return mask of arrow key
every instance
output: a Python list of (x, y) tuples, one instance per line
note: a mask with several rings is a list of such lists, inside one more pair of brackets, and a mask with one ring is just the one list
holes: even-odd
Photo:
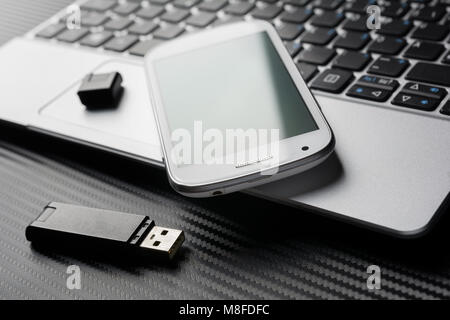
[(378, 88), (375, 88), (366, 86), (362, 86), (358, 84), (356, 84), (350, 88), (346, 94), (347, 95), (353, 97), (369, 100), (380, 102), (386, 101), (388, 99), (392, 92), (391, 91)]
[(392, 100), (392, 104), (405, 107), (410, 108), (426, 111), (434, 111), (439, 104), (439, 100), (422, 96), (413, 95), (408, 93), (401, 92)]
[(401, 89), (402, 93), (407, 93), (415, 95), (419, 95), (439, 100), (439, 102), (443, 100), (443, 98), (447, 95), (447, 91), (443, 88), (434, 86), (430, 86), (413, 82), (409, 82)]

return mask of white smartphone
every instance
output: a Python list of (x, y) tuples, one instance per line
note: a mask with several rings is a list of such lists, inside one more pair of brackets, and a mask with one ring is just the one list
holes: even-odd
[(275, 30), (268, 22), (255, 21), (230, 24), (187, 35), (177, 40), (160, 45), (146, 55), (145, 60), (150, 95), (159, 130), (165, 164), (170, 182), (175, 190), (187, 196), (198, 197), (214, 196), (252, 187), (304, 171), (322, 162), (334, 149), (333, 134), (320, 109)]

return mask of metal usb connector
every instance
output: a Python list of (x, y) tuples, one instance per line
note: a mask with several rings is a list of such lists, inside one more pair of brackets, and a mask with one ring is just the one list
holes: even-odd
[(184, 232), (180, 230), (167, 228), (158, 226), (154, 226), (145, 238), (140, 245), (140, 247), (156, 251), (163, 255), (167, 255), (167, 258), (172, 259), (181, 246), (185, 239)]

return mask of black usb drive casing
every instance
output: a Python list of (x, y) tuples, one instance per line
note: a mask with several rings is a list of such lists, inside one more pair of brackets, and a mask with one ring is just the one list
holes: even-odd
[(154, 221), (147, 216), (78, 206), (53, 202), (46, 206), (40, 216), (27, 227), (25, 232), (27, 240), (37, 243), (49, 245), (61, 245), (88, 249), (94, 247), (101, 250), (119, 250), (126, 253), (151, 256), (172, 259), (184, 240), (184, 235), (183, 231), (156, 226)]

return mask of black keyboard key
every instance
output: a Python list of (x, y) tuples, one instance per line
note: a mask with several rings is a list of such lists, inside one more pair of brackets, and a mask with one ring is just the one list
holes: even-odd
[(245, 21), (244, 17), (238, 16), (225, 16), (225, 17), (218, 19), (213, 23), (213, 26), (220, 26), (220, 25), (232, 23)]
[(383, 3), (381, 11), (382, 16), (384, 16), (394, 18), (398, 18), (402, 17), (409, 11), (410, 7), (408, 3), (406, 2), (400, 2), (390, 1), (392, 2), (387, 2)]
[(426, 97), (414, 95), (407, 93), (400, 92), (400, 93), (396, 95), (392, 101), (392, 104), (405, 107), (410, 108), (416, 109), (424, 111), (432, 111), (436, 109), (439, 104), (438, 100)]
[(179, 23), (190, 15), (190, 11), (189, 10), (179, 9), (175, 9), (165, 13), (161, 16), (161, 20), (171, 23)]
[(301, 75), (305, 82), (307, 82), (312, 79), (317, 72), (318, 72), (318, 68), (316, 66), (309, 64), (299, 62), (301, 63), (296, 63), (296, 65)]
[(325, 27), (335, 27), (341, 22), (344, 20), (344, 14), (341, 12), (324, 11), (322, 14), (316, 14), (311, 20), (311, 24), (316, 26)]
[(315, 0), (313, 4), (314, 7), (316, 8), (320, 8), (326, 10), (335, 10), (341, 6), (344, 2), (346, 0)]
[(336, 58), (333, 63), (333, 67), (336, 67), (346, 69), (353, 71), (360, 71), (370, 62), (371, 58), (369, 54), (351, 51), (345, 51)]
[(138, 42), (138, 37), (133, 35), (126, 35), (124, 36), (116, 37), (105, 44), (104, 47), (105, 49), (114, 51), (118, 52), (122, 52), (126, 50), (137, 42)]
[(365, 86), (359, 84), (355, 84), (347, 91), (346, 95), (352, 97), (368, 100), (380, 102), (384, 102), (385, 101), (391, 96), (392, 92), (392, 91), (385, 90), (383, 89)]
[(311, 84), (311, 88), (328, 92), (339, 93), (343, 91), (353, 79), (353, 74), (347, 71), (339, 69), (327, 69), (322, 72)]
[(335, 56), (336, 52), (335, 50), (324, 47), (311, 46), (307, 48), (303, 50), (302, 50), (298, 56), (298, 61), (315, 64), (320, 65), (324, 65), (326, 64)]
[(367, 9), (368, 6), (372, 5), (376, 5), (378, 3), (374, 0), (352, 0), (354, 1), (349, 1), (344, 5), (344, 9), (346, 12), (350, 12), (355, 13), (366, 15)]
[(84, 28), (79, 28), (81, 29), (77, 29), (67, 30), (61, 33), (56, 38), (60, 41), (71, 43), (78, 41), (89, 33), (88, 29)]
[(302, 47), (300, 43), (298, 42), (290, 41), (285, 43), (285, 46), (288, 52), (291, 56), (292, 57), (294, 57), (301, 51)]
[(367, 27), (367, 18), (364, 16), (358, 17), (352, 16), (349, 18), (343, 23), (342, 28), (346, 30), (364, 32), (370, 31)]
[(93, 47), (98, 47), (100, 46), (112, 38), (113, 38), (113, 33), (109, 31), (101, 31), (103, 32), (98, 32), (89, 34), (88, 36), (84, 37), (80, 43), (82, 45)]
[(311, 0), (281, 0), (283, 3), (288, 4), (293, 6), (297, 6), (302, 7), (308, 4)]
[(128, 30), (128, 32), (133, 34), (140, 35), (146, 35), (152, 32), (158, 28), (158, 25), (155, 23), (151, 21), (144, 21), (142, 22), (138, 22), (131, 26)]
[(381, 24), (380, 28), (377, 32), (377, 33), (385, 35), (396, 36), (403, 36), (405, 35), (412, 29), (413, 25), (410, 20), (393, 20), (393, 21), (383, 24)]
[(282, 26), (277, 30), (279, 35), (281, 39), (286, 40), (293, 40), (299, 36), (304, 30), (304, 29), (303, 25), (297, 24), (285, 24)]
[(133, 55), (142, 56), (144, 56), (146, 53), (159, 44), (164, 42), (163, 40), (151, 39), (149, 40), (143, 41), (136, 44), (132, 47), (129, 49), (129, 53)]
[(369, 45), (368, 50), (370, 52), (389, 55), (395, 55), (399, 53), (406, 45), (406, 41), (401, 38), (390, 37), (386, 36), (379, 36)]
[(443, 40), (449, 34), (450, 30), (450, 26), (446, 25), (442, 25), (434, 23), (423, 23), (412, 33), (411, 37), (424, 40), (439, 41)]
[(299, 24), (304, 22), (310, 18), (312, 16), (313, 12), (311, 9), (307, 8), (299, 8), (293, 11), (286, 11), (282, 14), (280, 19), (284, 22), (295, 23)]
[(268, 6), (256, 8), (252, 13), (252, 16), (257, 19), (269, 20), (273, 19), (279, 15), (283, 10), (283, 8), (275, 5), (268, 5)]
[(225, 8), (225, 13), (233, 15), (241, 16), (246, 14), (251, 11), (254, 7), (255, 6), (253, 3), (245, 2), (238, 2), (236, 3), (230, 4), (229, 6)]
[(201, 10), (213, 12), (217, 12), (228, 4), (228, 1), (226, 0), (206, 0), (204, 1), (197, 7)]
[(450, 51), (448, 51), (444, 56), (442, 60), (443, 63), (450, 64)]
[(412, 82), (408, 82), (402, 89), (401, 91), (405, 93), (409, 93), (415, 95), (419, 95), (424, 96), (442, 101), (445, 96), (447, 95), (447, 91), (443, 88), (434, 86), (430, 86), (418, 83)]
[(62, 32), (66, 28), (65, 24), (59, 23), (55, 24), (52, 24), (39, 31), (36, 35), (36, 36), (48, 39), (52, 38)]
[(422, 7), (411, 14), (411, 18), (417, 20), (419, 20), (429, 22), (436, 22), (443, 18), (446, 13), (446, 7), (441, 5), (437, 5), (435, 6), (428, 6)]
[(217, 17), (216, 14), (207, 12), (200, 12), (196, 14), (189, 17), (186, 22), (189, 26), (190, 25), (200, 28), (203, 28), (207, 26), (216, 20)]
[(150, 0), (148, 1), (152, 4), (154, 4), (162, 6), (167, 4), (173, 0)]
[(159, 39), (168, 40), (172, 39), (178, 36), (184, 32), (184, 29), (176, 25), (170, 25), (163, 28), (159, 28), (158, 30), (153, 33), (154, 37)]
[(450, 15), (448, 16), (444, 19), (443, 24), (448, 25), (450, 25)]
[(448, 100), (440, 111), (440, 113), (444, 114), (445, 115), (449, 115), (450, 117), (450, 99), (449, 102)]
[(179, 8), (188, 9), (192, 8), (194, 6), (200, 2), (202, 0), (175, 0), (173, 3), (174, 6)]
[(427, 63), (420, 62), (415, 65), (412, 68), (409, 72), (406, 77), (408, 80), (424, 82), (446, 86), (450, 86), (450, 66)]
[(103, 24), (109, 20), (108, 16), (102, 13), (96, 12), (83, 12), (81, 16), (81, 25), (89, 27), (95, 27), (103, 25)]
[(317, 27), (319, 28), (314, 28), (307, 31), (302, 38), (301, 41), (308, 43), (320, 45), (325, 45), (331, 41), (337, 34), (335, 29), (331, 29), (321, 28)]
[(400, 76), (407, 68), (410, 65), (408, 60), (382, 56), (377, 59), (370, 67), (367, 72), (374, 74), (387, 76), (394, 77)]
[(354, 50), (359, 50), (363, 48), (370, 40), (371, 39), (368, 33), (353, 32), (349, 31), (338, 36), (338, 37), (334, 44), (334, 47), (347, 49)]
[(115, 0), (89, 0), (81, 5), (81, 9), (99, 11), (103, 12), (114, 7), (117, 3), (117, 1)]
[(121, 4), (116, 7), (115, 7), (113, 11), (118, 14), (121, 15), (127, 16), (134, 12), (140, 8), (140, 4), (138, 3), (131, 2), (127, 2)]
[(133, 21), (127, 18), (118, 18), (116, 19), (110, 20), (109, 22), (104, 25), (105, 29), (116, 31), (120, 31), (125, 29), (131, 25), (132, 23), (133, 25)]
[(416, 41), (405, 51), (404, 56), (410, 58), (424, 60), (428, 60), (432, 61), (435, 60), (444, 52), (445, 48), (443, 45), (437, 43), (422, 41)]
[(152, 19), (160, 15), (165, 12), (165, 11), (164, 7), (151, 5), (151, 6), (146, 7), (139, 10), (136, 15), (141, 18), (148, 19)]
[(394, 91), (398, 88), (399, 84), (399, 82), (393, 79), (386, 78), (375, 76), (364, 75), (358, 79), (357, 83), (364, 85), (362, 86), (367, 86), (376, 88), (380, 88), (384, 90), (393, 91)]

